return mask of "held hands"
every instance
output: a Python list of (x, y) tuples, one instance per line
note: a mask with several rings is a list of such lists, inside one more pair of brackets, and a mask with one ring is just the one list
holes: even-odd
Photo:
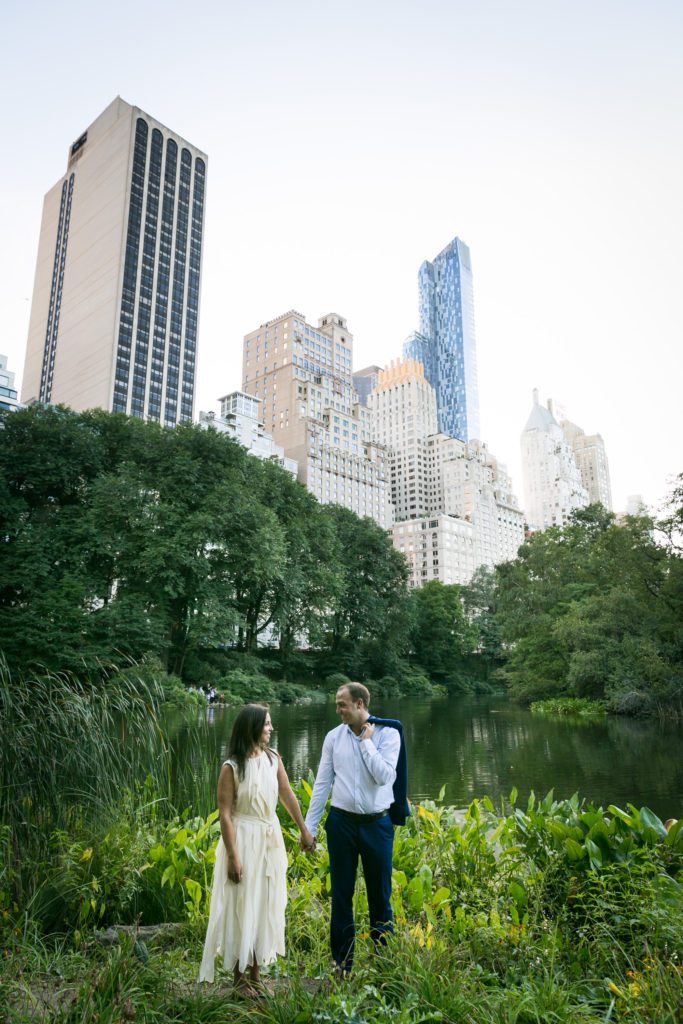
[(227, 867), (229, 880), (234, 883), (240, 883), (242, 879), (242, 865), (237, 855), (228, 857), (228, 863)]
[(316, 840), (312, 833), (305, 827), (301, 832), (299, 842), (300, 848), (303, 852), (312, 853), (316, 850)]

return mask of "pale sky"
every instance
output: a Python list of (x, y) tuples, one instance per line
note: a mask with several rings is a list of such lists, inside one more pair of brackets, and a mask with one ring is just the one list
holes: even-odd
[(312, 321), (332, 310), (346, 317), (354, 339), (354, 368), (399, 357), (404, 339), (418, 325), (417, 270), (457, 235), (469, 245), (473, 262), (482, 437), (512, 473), (515, 492), (523, 505), (518, 439), (530, 412), (533, 387), (554, 398), (587, 433), (601, 432), (607, 446), (616, 511), (636, 492), (657, 507), (683, 466), (683, 430), (681, 426), (683, 233), (683, 4), (669, 0), (516, 1), (458, 0), (310, 2), (121, 2), (5, 3), (2, 16), (3, 241), (0, 280), (3, 326), (0, 347), (21, 382), (43, 196), (65, 172), (68, 147), (118, 93), (209, 154), (196, 409), (216, 409), (218, 396), (241, 386), (242, 335), (292, 307)]

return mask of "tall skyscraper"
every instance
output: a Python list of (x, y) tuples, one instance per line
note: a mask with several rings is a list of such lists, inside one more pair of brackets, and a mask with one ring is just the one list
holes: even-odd
[(317, 326), (307, 323), (303, 314), (290, 310), (246, 335), (244, 341), (242, 391), (260, 399), (264, 427), (284, 450), (285, 456), (298, 462), (298, 479), (323, 503), (336, 503), (351, 509), (361, 516), (368, 516), (387, 529), (394, 520), (388, 481), (389, 472), (386, 449), (370, 437), (369, 410), (360, 402), (353, 385), (352, 368), (353, 338), (343, 317), (333, 312), (320, 318)]
[(145, 113), (117, 97), (69, 148), (66, 173), (45, 196), (28, 338), (22, 397), (25, 402), (63, 403), (78, 411), (95, 407), (127, 413), (171, 426), (193, 417), (207, 156)]
[(438, 423), (439, 430), (448, 436), (466, 441), (480, 437), (472, 268), (469, 247), (456, 237), (431, 262), (425, 261), (420, 268), (418, 277), (419, 289), (420, 330), (409, 337), (404, 344), (403, 354), (407, 358), (418, 360), (423, 364), (426, 378), (436, 392)]
[(583, 484), (572, 446), (555, 419), (551, 399), (546, 408), (539, 404), (538, 390), (533, 390), (533, 407), (521, 437), (522, 465), (527, 521), (532, 530), (543, 530), (551, 526), (564, 526), (574, 510), (589, 505), (589, 495)]

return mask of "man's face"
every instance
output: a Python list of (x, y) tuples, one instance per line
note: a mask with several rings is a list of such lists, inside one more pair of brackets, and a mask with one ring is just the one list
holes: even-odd
[(360, 700), (354, 702), (347, 688), (342, 686), (337, 692), (335, 700), (336, 706), (336, 711), (343, 723), (349, 725), (352, 729), (362, 724), (367, 716), (367, 712), (362, 701)]

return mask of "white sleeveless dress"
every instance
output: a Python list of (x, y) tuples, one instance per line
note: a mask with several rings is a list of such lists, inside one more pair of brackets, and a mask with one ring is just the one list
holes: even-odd
[(246, 759), (244, 779), (239, 779), (237, 765), (231, 760), (225, 762), (233, 767), (236, 789), (232, 818), (235, 830), (236, 846), (243, 872), (241, 883), (230, 882), (227, 872), (227, 853), (221, 837), (217, 845), (208, 925), (199, 980), (213, 982), (216, 957), (220, 956), (226, 971), (238, 967), (242, 972), (256, 960), (260, 965), (273, 962), (277, 955), (284, 956), (287, 857), (281, 830), (276, 814), (278, 796), (277, 757), (263, 752), (256, 757)]

